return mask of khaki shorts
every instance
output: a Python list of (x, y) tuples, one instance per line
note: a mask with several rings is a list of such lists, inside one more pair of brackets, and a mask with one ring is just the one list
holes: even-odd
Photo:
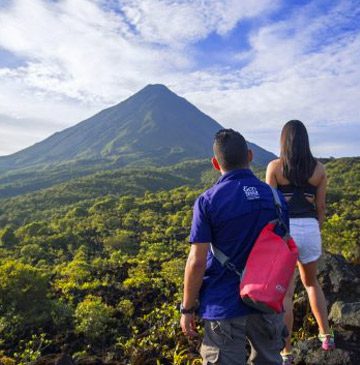
[(282, 359), (279, 352), (283, 349), (288, 332), (283, 321), (283, 314), (254, 314), (251, 315), (216, 321), (217, 320), (205, 320), (205, 333), (200, 352), (203, 359), (203, 365), (246, 365), (246, 338), (249, 342), (251, 347), (251, 353), (249, 359), (249, 364), (260, 365), (282, 365)]

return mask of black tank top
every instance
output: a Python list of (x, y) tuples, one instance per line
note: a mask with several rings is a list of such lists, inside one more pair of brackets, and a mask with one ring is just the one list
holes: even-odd
[(282, 192), (288, 202), (289, 214), (289, 218), (317, 218), (317, 213), (314, 204), (309, 202), (305, 197), (310, 197), (315, 198), (317, 188), (309, 183), (305, 184), (307, 185), (301, 187), (295, 186), (291, 184), (285, 185), (278, 185), (278, 189)]

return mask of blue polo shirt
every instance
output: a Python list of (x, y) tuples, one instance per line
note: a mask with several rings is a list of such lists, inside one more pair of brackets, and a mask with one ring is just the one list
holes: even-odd
[[(214, 186), (199, 196), (194, 205), (193, 218), (190, 239), (190, 243), (212, 243), (230, 258), (232, 263), (242, 272), (252, 246), (263, 227), (270, 221), (277, 218), (273, 197), (270, 187), (259, 179), (248, 169), (237, 169), (224, 174)], [(207, 258), (207, 264), (202, 286), (199, 295), (200, 306), (199, 314), (203, 319), (216, 320), (231, 318), (258, 312), (242, 302), (239, 293), (239, 276), (221, 265), (209, 250)], [(280, 192), (283, 208), (283, 219), (288, 226), (287, 206)]]

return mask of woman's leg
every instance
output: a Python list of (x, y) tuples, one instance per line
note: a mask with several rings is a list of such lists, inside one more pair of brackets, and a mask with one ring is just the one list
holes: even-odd
[(307, 292), (309, 299), (311, 309), (319, 327), (320, 334), (329, 334), (330, 330), (328, 320), (328, 314), (326, 300), (322, 289), (317, 279), (317, 261), (316, 261), (305, 264), (299, 263), (299, 267), (300, 275), (302, 282)]
[(296, 274), (294, 273), (287, 291), (286, 295), (284, 299), (284, 311), (285, 309), (284, 317), (284, 321), (289, 333), (288, 337), (286, 339), (285, 346), (282, 352), (282, 353), (287, 354), (285, 353), (290, 353), (292, 348), (291, 345), (291, 340), (293, 325), (293, 318), (294, 320), (293, 311), (293, 299), (295, 287), (295, 278)]

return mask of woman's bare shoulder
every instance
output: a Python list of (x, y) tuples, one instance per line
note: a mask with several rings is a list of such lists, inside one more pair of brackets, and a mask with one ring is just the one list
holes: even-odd
[(267, 168), (272, 170), (276, 170), (280, 165), (280, 159), (275, 159), (271, 161), (268, 164)]
[(318, 186), (321, 182), (326, 176), (325, 166), (319, 161), (317, 159), (317, 163), (314, 172), (312, 176), (309, 180), (309, 184), (310, 183), (313, 185)]
[(322, 176), (326, 175), (325, 167), (323, 163), (322, 163), (318, 160), (317, 159), (317, 164), (315, 169), (315, 173), (317, 173), (317, 175), (321, 175)]

